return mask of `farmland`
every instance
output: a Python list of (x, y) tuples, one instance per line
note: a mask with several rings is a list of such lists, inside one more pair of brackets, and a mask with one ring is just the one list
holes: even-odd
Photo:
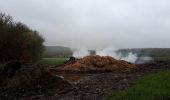
[(118, 91), (113, 92), (107, 99), (108, 100), (169, 100), (170, 98), (170, 77), (169, 79), (170, 75), (170, 71), (162, 71), (160, 72), (148, 75), (146, 75), (140, 79), (135, 81), (133, 86), (128, 88), (128, 89), (121, 91), (118, 92)]
[(56, 65), (63, 64), (66, 59), (67, 58), (43, 58), (40, 60), (40, 64), (47, 66), (54, 65)]

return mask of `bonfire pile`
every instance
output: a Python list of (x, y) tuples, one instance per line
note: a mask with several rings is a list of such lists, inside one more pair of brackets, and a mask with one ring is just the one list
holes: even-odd
[(125, 61), (121, 60), (117, 60), (112, 57), (108, 56), (100, 56), (96, 55), (94, 56), (87, 56), (78, 60), (77, 60), (72, 63), (65, 64), (55, 68), (55, 70), (59, 71), (63, 71), (80, 72), (90, 72), (107, 71), (130, 71), (136, 68), (136, 66), (135, 65)]

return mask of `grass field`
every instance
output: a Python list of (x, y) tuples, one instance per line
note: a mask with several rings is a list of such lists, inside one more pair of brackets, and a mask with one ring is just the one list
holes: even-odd
[(117, 92), (116, 91), (111, 94), (106, 100), (170, 100), (170, 71), (163, 71), (165, 72), (160, 72), (146, 76), (136, 81), (134, 85), (126, 90)]
[(40, 62), (40, 64), (48, 66), (53, 65), (63, 64), (66, 59), (67, 58), (43, 58)]

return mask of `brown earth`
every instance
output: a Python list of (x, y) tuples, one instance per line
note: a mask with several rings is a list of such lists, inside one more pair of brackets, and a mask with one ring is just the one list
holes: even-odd
[(112, 91), (119, 91), (127, 89), (130, 86), (134, 85), (134, 80), (138, 79), (148, 74), (155, 73), (161, 71), (170, 70), (170, 62), (168, 61), (158, 61), (154, 62), (144, 64), (136, 65), (139, 68), (135, 70), (130, 72), (113, 72), (107, 73), (109, 72), (99, 73), (84, 73), (85, 77), (84, 77), (77, 82), (74, 86), (76, 87), (74, 90), (67, 93), (63, 94), (59, 96), (59, 100), (105, 100), (105, 97), (109, 95), (109, 93), (112, 93)]
[(13, 77), (9, 77), (5, 75), (0, 75), (0, 100), (25, 100), (40, 99), (45, 98), (41, 96), (43, 95), (47, 95), (45, 96), (47, 97), (51, 95), (64, 93), (69, 91), (73, 89), (73, 86), (65, 80), (64, 80), (61, 78), (51, 74), (40, 66), (36, 65), (35, 67), (24, 66), (24, 68), (22, 68), (16, 72), (16, 73)]
[(137, 68), (135, 65), (130, 63), (123, 60), (117, 60), (112, 57), (108, 56), (100, 56), (96, 55), (94, 56), (87, 56), (75, 61), (70, 62), (66, 64), (58, 66), (55, 68), (51, 68), (54, 70), (58, 71), (62, 71), (79, 72), (92, 72), (109, 71), (113, 72), (114, 71), (118, 71), (125, 72), (133, 70)]
[[(77, 82), (74, 83), (74, 82), (70, 84), (70, 82), (66, 80), (59, 77), (54, 76), (59, 74), (54, 70), (43, 70), (38, 66), (31, 68), (27, 67), (19, 69), (14, 77), (10, 78), (4, 76), (0, 76), (0, 100), (104, 100), (105, 97), (112, 91), (116, 91), (123, 90), (132, 85), (133, 85), (134, 80), (138, 79), (144, 75), (148, 74), (162, 70), (170, 70), (170, 62), (155, 62), (151, 63), (139, 65), (136, 65), (137, 69), (134, 70), (129, 72), (125, 72), (95, 73), (84, 73), (83, 78), (77, 76), (77, 73), (75, 73)], [(71, 81), (76, 79), (72, 79), (73, 77), (72, 76)]]

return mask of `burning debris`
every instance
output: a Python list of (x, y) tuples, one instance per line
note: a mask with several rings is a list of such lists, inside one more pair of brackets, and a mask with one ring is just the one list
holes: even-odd
[(69, 57), (71, 58), (65, 59), (67, 60), (63, 63), (67, 64), (70, 63), (70, 64), (75, 62), (75, 61), (79, 59), (73, 56)]
[(101, 71), (124, 71), (122, 72), (130, 71), (136, 68), (136, 66), (135, 65), (130, 63), (123, 60), (117, 60), (112, 57), (108, 56), (102, 56), (95, 55), (91, 56), (87, 56), (76, 60), (76, 59), (71, 61), (71, 62), (65, 64), (55, 68), (55, 70), (59, 71), (63, 71), (80, 72), (89, 72), (98, 71), (96, 72)]

